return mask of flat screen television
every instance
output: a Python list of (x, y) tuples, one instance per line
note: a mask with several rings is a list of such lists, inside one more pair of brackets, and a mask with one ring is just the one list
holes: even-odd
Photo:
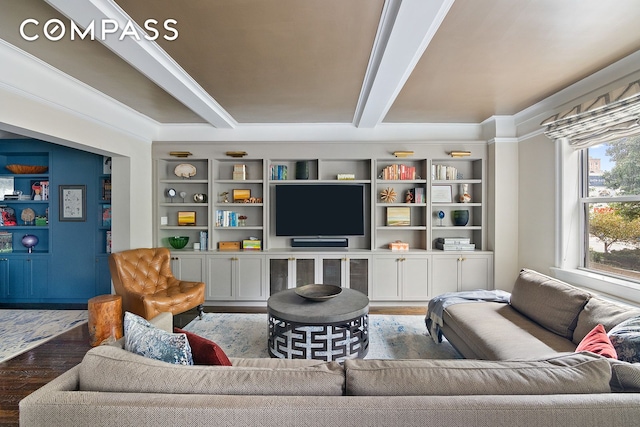
[(275, 227), (277, 236), (292, 236), (311, 237), (334, 236), (360, 236), (365, 234), (365, 186), (361, 184), (280, 184), (275, 186)]

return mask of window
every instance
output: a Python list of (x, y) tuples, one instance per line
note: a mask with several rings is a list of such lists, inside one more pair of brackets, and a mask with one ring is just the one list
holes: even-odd
[(583, 213), (583, 254), (582, 267), (591, 271), (640, 283), (640, 134), (607, 142), (581, 150), (581, 209)]

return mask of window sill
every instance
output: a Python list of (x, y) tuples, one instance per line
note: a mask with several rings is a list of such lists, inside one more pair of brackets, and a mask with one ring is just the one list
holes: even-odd
[(606, 297), (640, 306), (640, 285), (634, 282), (608, 276), (584, 270), (576, 269), (564, 269), (552, 267), (551, 270), (554, 276), (558, 279), (575, 285), (581, 287), (587, 288)]

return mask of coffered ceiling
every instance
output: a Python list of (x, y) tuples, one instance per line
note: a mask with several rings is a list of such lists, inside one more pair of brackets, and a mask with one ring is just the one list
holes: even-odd
[[(233, 128), (255, 124), (342, 123), (370, 129), (384, 123), (479, 123), (494, 115), (512, 115), (640, 49), (640, 2), (636, 0), (295, 0), (45, 0), (0, 0), (0, 39), (161, 124), (205, 123), (217, 128)], [(112, 19), (121, 30), (102, 41), (70, 37), (72, 20), (83, 28), (96, 22), (96, 39), (100, 39), (100, 23)], [(120, 34), (129, 19), (143, 28), (148, 19), (157, 20), (158, 39), (152, 41)], [(68, 32), (57, 42), (45, 37), (45, 22), (59, 18)], [(20, 33), (20, 25), (29, 17), (39, 22), (22, 26), (27, 36), (40, 36), (29, 42)]]

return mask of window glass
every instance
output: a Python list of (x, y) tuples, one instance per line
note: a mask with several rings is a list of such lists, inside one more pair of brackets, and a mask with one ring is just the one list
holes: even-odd
[(584, 218), (585, 254), (583, 267), (608, 275), (620, 277), (640, 282), (640, 135), (609, 142), (583, 150), (583, 186), (581, 202), (584, 210)]

